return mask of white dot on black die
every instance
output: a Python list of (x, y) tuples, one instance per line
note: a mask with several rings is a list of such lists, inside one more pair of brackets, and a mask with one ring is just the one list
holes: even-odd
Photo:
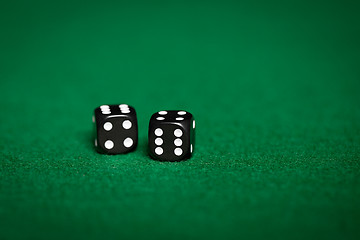
[(158, 117), (155, 119), (160, 120), (164, 120), (166, 118), (162, 117)]
[(123, 128), (125, 129), (129, 129), (133, 126), (132, 125), (131, 121), (127, 120), (125, 120), (122, 124)]
[(193, 145), (191, 143), (190, 147), (190, 151), (192, 154), (193, 150)]
[(159, 155), (163, 154), (163, 149), (161, 147), (157, 147), (156, 149), (155, 147), (155, 152), (158, 156)]
[(174, 135), (177, 137), (181, 137), (183, 134), (182, 130), (181, 129), (177, 129), (174, 131)]
[(185, 119), (182, 117), (177, 117), (176, 120), (181, 121)]
[(111, 111), (109, 106), (107, 105), (102, 105), (101, 107), (100, 105), (100, 109), (102, 113), (103, 114), (111, 114)]
[(195, 130), (195, 120), (193, 120), (193, 127)]
[(167, 113), (167, 111), (161, 111), (157, 113), (161, 115), (166, 115)]
[(130, 110), (128, 109), (121, 109), (121, 112), (124, 113), (130, 113)]
[(130, 107), (126, 104), (120, 104), (119, 107), (121, 109), (129, 108)]
[(110, 122), (106, 122), (103, 126), (103, 127), (106, 131), (110, 131), (113, 127), (113, 126)]
[(107, 149), (111, 149), (115, 146), (114, 145), (113, 141), (109, 140), (107, 140), (104, 144), (105, 148)]
[(123, 143), (125, 147), (129, 148), (130, 147), (133, 145), (133, 140), (129, 137), (125, 139)]
[(157, 128), (157, 130), (156, 128), (154, 132), (156, 136), (162, 136), (163, 134), (163, 130), (161, 128)]
[(163, 144), (163, 139), (161, 138), (156, 138), (155, 140), (155, 144), (159, 146)]
[(187, 113), (184, 111), (180, 111), (179, 110), (178, 115), (185, 115)]
[(182, 155), (183, 151), (181, 148), (175, 148), (174, 152), (176, 156), (178, 156)]
[(182, 140), (179, 138), (175, 139), (174, 142), (175, 146), (181, 146), (182, 144)]

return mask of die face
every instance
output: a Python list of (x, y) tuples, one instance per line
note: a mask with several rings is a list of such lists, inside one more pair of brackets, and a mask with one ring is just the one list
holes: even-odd
[(195, 137), (195, 132), (193, 126), (194, 119), (191, 113), (183, 111), (161, 111), (152, 115), (149, 125), (149, 154), (155, 159), (163, 161), (179, 161), (187, 159), (191, 157), (194, 149)]
[(161, 122), (170, 123), (179, 123), (184, 125), (185, 124), (190, 123), (190, 121), (193, 117), (194, 116), (190, 113), (182, 110), (170, 110), (172, 111), (166, 110), (168, 111), (160, 111), (152, 115), (150, 122), (151, 121)]
[(95, 110), (95, 146), (100, 153), (112, 154), (116, 154), (127, 153), (132, 151), (136, 148), (138, 141), (138, 130), (137, 119), (135, 109), (127, 105), (124, 104), (120, 105), (104, 105), (96, 109)]
[(103, 105), (95, 109), (95, 114), (96, 122), (98, 122), (102, 120), (104, 120), (110, 117), (120, 117), (124, 116), (135, 117), (136, 119), (136, 112), (134, 108), (126, 104), (122, 104), (118, 105)]

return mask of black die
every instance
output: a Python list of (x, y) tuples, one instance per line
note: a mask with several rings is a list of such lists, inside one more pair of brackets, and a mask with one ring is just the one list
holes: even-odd
[(138, 141), (138, 126), (137, 121), (136, 112), (134, 108), (126, 104), (119, 105), (103, 105), (95, 109), (93, 118), (93, 122), (95, 126), (95, 146), (98, 152), (102, 153), (111, 154), (118, 154), (127, 153), (132, 151), (136, 148)]
[(193, 116), (191, 113), (184, 111), (161, 111), (152, 115), (149, 125), (148, 141), (149, 149), (149, 153), (152, 158), (164, 161), (179, 161), (190, 158), (193, 154), (195, 143), (195, 121)]

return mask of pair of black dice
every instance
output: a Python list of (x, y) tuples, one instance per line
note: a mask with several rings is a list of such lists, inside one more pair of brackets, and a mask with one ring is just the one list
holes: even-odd
[[(163, 161), (179, 161), (187, 159), (191, 157), (194, 150), (195, 140), (195, 119), (191, 113), (184, 111), (161, 111), (152, 115), (150, 119), (148, 137), (148, 143), (149, 153), (152, 158)], [(95, 109), (93, 119), (95, 126), (95, 146), (98, 152), (108, 154), (124, 154), (135, 150), (138, 142), (138, 128), (136, 112), (134, 108), (126, 104), (118, 105), (103, 105)]]

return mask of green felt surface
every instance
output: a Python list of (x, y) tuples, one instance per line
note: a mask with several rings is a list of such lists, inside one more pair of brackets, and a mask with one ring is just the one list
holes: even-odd
[[(134, 238), (173, 239), (221, 239), (360, 239), (360, 234), (360, 43), (360, 7), (356, 1), (217, 1), (147, 1), (92, 2), (84, 1), (2, 1), (0, 8), (0, 239), (121, 239)], [(156, 162), (147, 156), (147, 125), (151, 114), (161, 109), (184, 109), (193, 113), (197, 120), (197, 147), (193, 159), (178, 163)], [(126, 155), (109, 156), (97, 154), (92, 147), (91, 129), (92, 110), (100, 104), (128, 103), (136, 107), (139, 121), (139, 145), (137, 151)]]

